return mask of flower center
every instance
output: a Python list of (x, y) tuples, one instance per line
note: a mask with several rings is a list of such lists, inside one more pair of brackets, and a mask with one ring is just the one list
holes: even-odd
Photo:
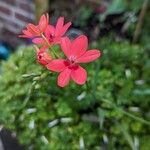
[(76, 57), (75, 56), (71, 56), (69, 57), (69, 61), (71, 64), (75, 64), (76, 63), (75, 60), (76, 62)]
[(76, 57), (75, 56), (71, 56), (65, 61), (65, 65), (68, 66), (69, 69), (75, 69), (79, 66), (78, 65), (76, 62)]
[(49, 41), (52, 42), (54, 41), (54, 37), (55, 37), (54, 33), (51, 33), (49, 37)]

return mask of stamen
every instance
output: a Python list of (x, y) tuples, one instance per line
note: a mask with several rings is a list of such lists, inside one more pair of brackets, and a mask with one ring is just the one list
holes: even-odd
[(70, 56), (69, 59), (70, 63), (74, 64), (75, 63), (76, 57), (74, 56)]

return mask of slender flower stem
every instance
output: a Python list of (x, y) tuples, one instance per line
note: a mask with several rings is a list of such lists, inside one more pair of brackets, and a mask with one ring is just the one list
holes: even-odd
[(42, 37), (45, 41), (51, 50), (57, 58), (61, 58), (59, 56), (52, 47), (47, 39), (44, 35), (45, 34), (41, 34)]
[(35, 45), (33, 45), (35, 51), (38, 52), (39, 50), (39, 48)]

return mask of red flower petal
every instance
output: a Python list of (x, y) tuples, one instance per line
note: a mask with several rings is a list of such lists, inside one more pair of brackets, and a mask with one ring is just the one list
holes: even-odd
[(35, 36), (39, 36), (40, 34), (38, 27), (39, 26), (32, 25), (34, 24), (29, 23), (27, 26), (27, 30), (32, 34)]
[(52, 61), (52, 57), (46, 52), (44, 52), (44, 58), (47, 63), (47, 64), (51, 62)]
[(77, 84), (81, 85), (85, 83), (87, 78), (87, 73), (85, 69), (80, 66), (78, 66), (77, 69), (72, 69), (71, 76), (71, 77)]
[(64, 62), (66, 60), (62, 59), (56, 59), (58, 60), (54, 60), (50, 62), (47, 66), (47, 69), (52, 71), (59, 72), (64, 71), (62, 70), (66, 69), (66, 66)]
[(50, 25), (48, 25), (45, 32), (46, 37), (48, 38), (52, 35), (55, 35), (55, 30), (54, 26)]
[(68, 57), (72, 54), (70, 54), (71, 52), (71, 48), (70, 50), (71, 46), (71, 40), (67, 37), (63, 37), (65, 38), (62, 38), (61, 42), (61, 46), (62, 50), (67, 57)]
[(38, 44), (45, 44), (45, 41), (41, 38), (34, 38), (32, 41), (33, 43)]
[(38, 26), (41, 32), (44, 32), (48, 24), (47, 17), (44, 15), (42, 15), (40, 19), (39, 24)]
[(41, 64), (45, 66), (46, 65), (52, 61), (52, 59), (50, 55), (46, 52), (42, 52), (40, 50), (37, 54), (37, 61)]
[(24, 35), (28, 36), (30, 38), (34, 36), (27, 30), (24, 30), (22, 31)]
[(80, 36), (74, 40), (71, 46), (71, 55), (78, 57), (77, 58), (84, 54), (85, 53), (88, 46), (88, 40), (86, 36), (82, 35)]
[(59, 17), (56, 25), (56, 35), (57, 37), (60, 33), (64, 24), (64, 17)]
[(76, 62), (81, 63), (86, 63), (91, 62), (95, 60), (99, 57), (100, 57), (101, 54), (99, 50), (88, 50), (90, 51), (86, 51), (85, 54), (84, 54), (76, 60), (78, 61)]
[(21, 31), (24, 33), (21, 35), (19, 35), (19, 37), (24, 38), (33, 38), (34, 36), (29, 32), (26, 30)]
[(59, 74), (57, 83), (60, 87), (64, 87), (65, 86), (69, 83), (70, 79), (71, 70), (67, 68)]
[(64, 25), (61, 29), (59, 33), (59, 36), (63, 36), (68, 29), (71, 25), (73, 23), (69, 22), (68, 23)]
[(51, 42), (52, 46), (54, 44), (61, 44), (61, 37), (54, 37), (53, 42)]
[(46, 19), (47, 17), (46, 21), (47, 19), (47, 24), (49, 24), (49, 15), (50, 14), (46, 13)]

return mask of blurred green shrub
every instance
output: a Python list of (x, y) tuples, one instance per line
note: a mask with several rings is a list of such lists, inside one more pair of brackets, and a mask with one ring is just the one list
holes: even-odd
[(133, 46), (128, 43), (113, 43), (111, 40), (105, 39), (93, 45), (102, 48), (102, 57), (94, 63), (88, 64), (86, 67), (88, 71), (88, 84), (83, 86), (79, 86), (72, 82), (65, 88), (59, 88), (56, 84), (56, 76), (52, 73), (48, 72), (36, 63), (34, 51), (33, 51), (32, 47), (22, 47), (6, 62), (2, 62), (2, 73), (0, 76), (0, 124), (9, 129), (15, 131), (20, 142), (25, 145), (26, 149), (47, 150), (73, 150), (80, 149), (97, 150), (106, 148), (112, 150), (128, 150), (130, 149), (137, 150), (139, 146), (141, 150), (148, 150), (149, 144), (148, 140), (144, 139), (150, 139), (150, 123), (143, 120), (149, 120), (150, 116), (149, 105), (150, 107), (150, 89), (149, 85), (150, 67), (150, 62), (147, 53), (137, 45)]
[(75, 13), (75, 19), (73, 20), (73, 24), (76, 26), (83, 28), (85, 28), (87, 25), (89, 20), (92, 15), (93, 11), (92, 8), (86, 6), (83, 6), (79, 9), (80, 10)]
[(113, 0), (110, 5), (109, 5), (107, 9), (103, 14), (99, 16), (100, 21), (104, 21), (108, 15), (120, 14), (126, 11), (127, 12), (132, 12), (137, 13), (141, 8), (144, 1), (145, 0), (130, 0), (132, 1), (125, 0), (119, 1), (121, 0)]

